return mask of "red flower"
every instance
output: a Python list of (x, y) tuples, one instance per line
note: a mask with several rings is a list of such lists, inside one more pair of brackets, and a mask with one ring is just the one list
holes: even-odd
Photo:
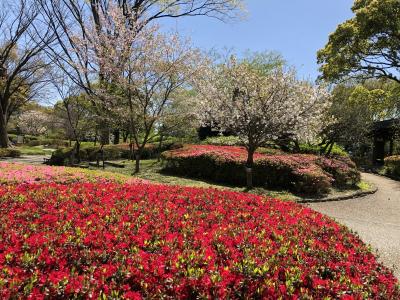
[(158, 298), (186, 299), (191, 298), (273, 298), (297, 299), (303, 296), (316, 299), (344, 297), (382, 299), (400, 299), (398, 282), (391, 271), (379, 264), (368, 248), (354, 235), (331, 219), (300, 205), (261, 197), (255, 195), (209, 189), (187, 188), (157, 185), (105, 183), (81, 183), (59, 184), (49, 182), (45, 184), (22, 184), (0, 185), (0, 299), (27, 298), (33, 299), (118, 297), (127, 299)]

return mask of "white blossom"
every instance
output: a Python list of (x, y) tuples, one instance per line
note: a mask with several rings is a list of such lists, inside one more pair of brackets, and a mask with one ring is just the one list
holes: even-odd
[(35, 110), (31, 110), (23, 113), (17, 118), (17, 125), (19, 129), (23, 134), (36, 135), (40, 135), (45, 133), (48, 129), (50, 120), (49, 115), (43, 112)]
[(198, 94), (198, 116), (203, 124), (209, 125), (222, 131), (228, 130), (235, 133), (252, 152), (266, 141), (274, 140), (285, 134), (301, 140), (313, 140), (322, 129), (324, 122), (324, 113), (330, 105), (329, 95), (325, 88), (312, 85), (308, 82), (298, 80), (293, 70), (288, 71), (278, 68), (266, 74), (255, 68), (247, 62), (239, 62), (233, 55), (226, 63), (211, 67), (204, 66), (202, 76), (196, 78), (195, 83)]

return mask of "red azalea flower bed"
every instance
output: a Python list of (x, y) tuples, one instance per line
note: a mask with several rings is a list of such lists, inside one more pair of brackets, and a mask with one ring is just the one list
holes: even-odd
[[(352, 186), (359, 182), (360, 175), (354, 163), (348, 157), (326, 157), (307, 154), (287, 154), (271, 155), (259, 153), (254, 154), (254, 184), (261, 186), (265, 185), (271, 188), (286, 188), (299, 193), (314, 195), (327, 193), (332, 186), (339, 187)], [(244, 168), (247, 157), (247, 151), (244, 147), (201, 145), (187, 145), (182, 148), (164, 152), (163, 157), (167, 163), (164, 170), (177, 174), (194, 177), (203, 178), (235, 185), (242, 185), (246, 182)]]
[(62, 184), (36, 184), (0, 185), (0, 299), (15, 298), (47, 299), (62, 298), (96, 298), (103, 297), (133, 299), (149, 298), (190, 299), (218, 298), (223, 299), (283, 298), (288, 299), (330, 298), (335, 299), (398, 299), (400, 295), (396, 279), (390, 271), (378, 263), (367, 247), (345, 228), (318, 213), (299, 205), (252, 195), (225, 191), (138, 184), (134, 185), (82, 183)]

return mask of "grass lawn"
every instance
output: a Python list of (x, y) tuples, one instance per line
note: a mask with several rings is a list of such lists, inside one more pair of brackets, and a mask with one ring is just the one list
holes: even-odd
[(19, 146), (15, 148), (20, 151), (22, 155), (50, 155), (53, 151), (53, 149), (48, 149), (41, 145), (39, 146), (32, 146), (22, 145), (24, 146)]

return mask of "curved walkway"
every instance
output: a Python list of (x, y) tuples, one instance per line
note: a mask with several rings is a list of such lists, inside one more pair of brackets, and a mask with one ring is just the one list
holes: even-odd
[(50, 155), (23, 155), (23, 156), (15, 158), (1, 158), (0, 161), (11, 162), (22, 163), (36, 165), (40, 165), (44, 163), (44, 159), (49, 159), (50, 157)]
[(340, 223), (344, 224), (354, 231), (356, 231), (364, 242), (369, 243), (377, 252), (381, 262), (395, 270), (395, 275), (400, 279), (400, 182), (388, 179), (384, 177), (371, 174), (363, 173), (363, 179), (374, 184), (379, 188), (377, 193), (361, 198), (343, 201), (306, 204), (311, 208), (334, 218)]

